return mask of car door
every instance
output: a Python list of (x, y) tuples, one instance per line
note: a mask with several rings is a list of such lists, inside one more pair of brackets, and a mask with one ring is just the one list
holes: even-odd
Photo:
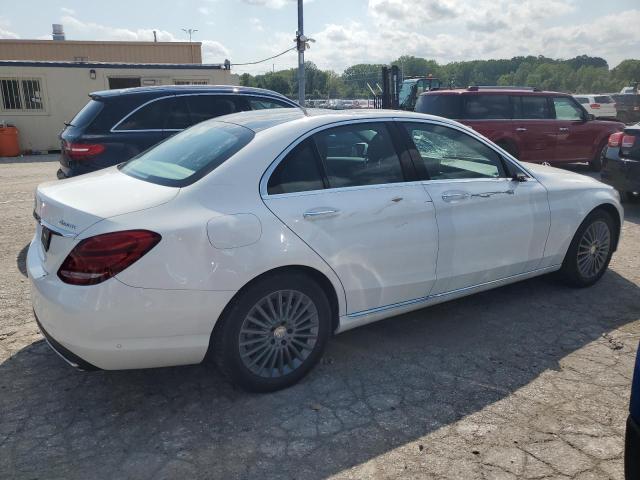
[(537, 163), (550, 162), (554, 160), (557, 132), (554, 122), (550, 103), (548, 97), (540, 95), (515, 95), (511, 97), (514, 108), (514, 118), (512, 123), (513, 133), (517, 146), (519, 160)]
[[(439, 234), (439, 245), (436, 283), (431, 294), (440, 294), (479, 285), (535, 270), (542, 259), (550, 223), (550, 217), (546, 189), (514, 163), (506, 162), (487, 144), (465, 132), (448, 126), (425, 122), (401, 122), (415, 147), (412, 151), (419, 174), (426, 178), (423, 185), (435, 207)], [(511, 179), (515, 173), (523, 174), (521, 181)]]
[(594, 148), (594, 140), (598, 138), (600, 134), (599, 128), (593, 122), (589, 122), (586, 116), (586, 113), (572, 97), (559, 96), (553, 98), (554, 120), (557, 138), (554, 159), (555, 162), (570, 162), (589, 161), (593, 159), (594, 150), (597, 146), (596, 144)]
[(262, 191), (265, 204), (283, 222), (324, 259), (337, 274), (345, 289), (348, 314), (355, 314), (425, 297), (434, 285), (438, 240), (434, 206), (419, 181), (409, 181), (411, 163), (407, 153), (398, 150), (399, 143), (391, 138), (393, 125), (382, 122), (364, 121), (326, 128), (305, 139), (286, 154), (282, 160), (265, 175), (268, 180)]

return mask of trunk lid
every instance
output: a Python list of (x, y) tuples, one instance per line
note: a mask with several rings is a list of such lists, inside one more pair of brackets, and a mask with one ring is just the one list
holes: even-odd
[(38, 221), (36, 236), (37, 249), (44, 269), (50, 273), (57, 269), (77, 242), (77, 236), (92, 225), (106, 218), (154, 207), (170, 201), (180, 192), (178, 188), (162, 186), (133, 178), (119, 171), (116, 166), (108, 169), (62, 181), (49, 182), (39, 185), (36, 191), (34, 215)]

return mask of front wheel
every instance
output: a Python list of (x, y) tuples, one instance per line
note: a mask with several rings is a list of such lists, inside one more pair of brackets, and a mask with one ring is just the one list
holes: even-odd
[(602, 276), (608, 267), (612, 255), (615, 238), (613, 218), (605, 210), (596, 210), (587, 216), (576, 232), (568, 250), (559, 273), (568, 284), (577, 287), (586, 287), (595, 284)]
[(294, 273), (272, 276), (259, 280), (240, 293), (220, 320), (222, 324), (215, 330), (212, 344), (214, 360), (220, 369), (230, 380), (246, 390), (258, 392), (268, 392), (291, 386), (307, 374), (320, 358), (330, 335), (331, 325), (331, 308), (326, 294), (318, 284), (303, 274)]

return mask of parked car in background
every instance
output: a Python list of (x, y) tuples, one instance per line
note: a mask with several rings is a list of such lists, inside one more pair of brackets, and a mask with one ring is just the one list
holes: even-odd
[(546, 273), (557, 272), (570, 286), (585, 287), (595, 284), (605, 272), (618, 241), (623, 214), (615, 189), (586, 176), (539, 165), (520, 163), (474, 130), (447, 119), (408, 112), (376, 110), (343, 111), (283, 109), (241, 113), (200, 123), (172, 137), (125, 164), (63, 182), (50, 182), (37, 187), (35, 208), (36, 232), (28, 251), (27, 266), (35, 315), (47, 340), (68, 362), (84, 368), (125, 369), (200, 363), (208, 354), (233, 381), (250, 390), (268, 391), (286, 387), (301, 379), (318, 361), (330, 336), (374, 321)]
[(603, 167), (601, 173), (601, 180), (605, 183), (611, 185), (619, 191), (621, 199), (625, 200), (640, 193), (640, 124), (626, 127), (623, 132), (619, 132), (611, 135), (608, 142), (608, 148), (605, 156), (603, 160)]
[(616, 103), (616, 105), (618, 116), (618, 120), (628, 124), (634, 123), (640, 121), (640, 94), (636, 93), (628, 93), (624, 94), (613, 94), (612, 97)]
[(519, 160), (536, 163), (560, 164), (565, 163), (588, 162), (593, 171), (600, 171), (602, 157), (606, 152), (608, 139), (611, 134), (623, 129), (624, 125), (617, 122), (595, 120), (571, 95), (555, 92), (543, 91), (533, 88), (503, 87), (470, 87), (466, 89), (441, 90), (426, 92), (419, 96), (415, 111), (458, 120), (484, 135)]
[(640, 346), (636, 358), (633, 380), (631, 391), (630, 408), (626, 426), (625, 445), (625, 480), (636, 480), (640, 479)]
[(66, 178), (90, 172), (121, 163), (135, 156), (161, 141), (190, 126), (213, 117), (242, 111), (275, 108), (300, 108), (297, 104), (282, 95), (272, 91), (247, 87), (225, 86), (156, 86), (102, 91), (91, 93), (89, 102), (67, 125), (60, 135), (61, 141), (60, 167), (57, 178)]
[(617, 120), (617, 113), (616, 104), (612, 97), (608, 95), (601, 95), (586, 94), (582, 95), (574, 95), (574, 97), (585, 109), (589, 113), (598, 119), (602, 119)]

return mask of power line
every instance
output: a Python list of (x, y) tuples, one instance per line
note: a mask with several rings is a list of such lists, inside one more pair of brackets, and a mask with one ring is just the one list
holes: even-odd
[(269, 60), (279, 57), (290, 51), (297, 49), (297, 46), (295, 46), (275, 55), (258, 61), (242, 63), (232, 63), (232, 66), (236, 66), (251, 65), (262, 63)]

